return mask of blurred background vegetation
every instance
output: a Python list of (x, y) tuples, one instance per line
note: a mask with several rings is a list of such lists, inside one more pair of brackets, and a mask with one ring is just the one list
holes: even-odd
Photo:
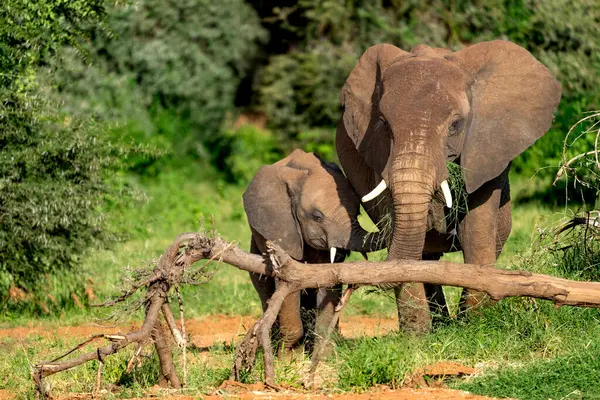
[[(73, 268), (81, 268), (88, 251), (124, 238), (146, 238), (156, 233), (154, 221), (170, 219), (162, 234), (176, 234), (195, 224), (200, 213), (228, 214), (241, 227), (244, 218), (239, 195), (261, 164), (271, 163), (298, 146), (335, 161), (334, 132), (341, 110), (338, 97), (346, 77), (364, 50), (375, 43), (389, 42), (407, 50), (420, 43), (457, 50), (472, 43), (499, 38), (514, 41), (529, 50), (556, 74), (563, 87), (563, 96), (552, 130), (513, 163), (513, 178), (524, 183), (515, 191), (515, 203), (533, 202), (553, 207), (564, 205), (566, 182), (551, 186), (561, 160), (566, 131), (587, 112), (600, 108), (600, 7), (596, 0), (430, 0), (366, 0), (135, 0), (123, 1), (83, 0), (3, 0), (0, 7), (0, 312), (5, 316), (25, 308), (40, 315), (78, 303), (77, 292), (85, 303), (83, 274), (72, 274)], [(584, 135), (567, 149), (572, 156), (593, 148), (593, 136)], [(48, 286), (59, 280), (64, 287), (61, 297), (47, 300)], [(247, 231), (218, 224), (217, 228), (244, 242)], [(575, 202), (598, 196), (593, 186), (573, 195)], [(180, 188), (196, 185), (199, 189), (182, 196)], [(218, 201), (235, 208), (223, 210)]]

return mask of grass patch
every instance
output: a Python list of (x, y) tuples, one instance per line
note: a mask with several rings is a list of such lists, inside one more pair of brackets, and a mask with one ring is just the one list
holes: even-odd
[[(3, 338), (0, 347), (3, 353), (0, 359), (0, 389), (16, 390), (20, 398), (35, 398), (35, 392), (29, 372), (29, 363), (52, 358), (65, 349), (78, 343), (79, 339), (60, 337), (47, 338), (33, 335), (23, 339), (9, 339)], [(142, 364), (127, 375), (126, 371), (127, 363), (133, 354), (136, 346), (131, 346), (108, 358), (105, 362), (103, 373), (104, 388), (112, 384), (117, 384), (116, 391), (108, 397), (123, 398), (144, 397), (148, 389), (157, 383), (160, 372), (159, 362), (152, 345), (148, 345), (143, 349)], [(211, 348), (206, 352), (191, 350), (188, 355), (188, 383), (192, 393), (208, 393), (213, 390), (225, 379), (229, 376), (230, 366), (233, 359), (233, 348), (225, 352), (218, 348)], [(90, 393), (96, 385), (97, 363), (93, 361), (81, 366), (47, 378), (51, 385), (53, 393)], [(181, 359), (180, 350), (175, 349), (174, 356), (176, 360)], [(87, 346), (81, 351), (92, 351), (94, 346)]]
[(447, 226), (452, 226), (459, 221), (460, 217), (468, 212), (468, 194), (466, 190), (464, 178), (462, 171), (462, 167), (460, 165), (453, 162), (447, 162), (446, 164), (449, 175), (448, 178), (448, 182), (452, 197), (452, 207), (446, 217)]
[[(533, 365), (532, 373), (537, 373), (535, 367), (555, 358), (561, 363), (565, 360), (574, 360), (590, 351), (589, 363), (596, 363), (594, 368), (570, 363), (570, 368), (584, 379), (591, 381), (586, 390), (597, 386), (597, 361), (591, 359), (600, 355), (595, 349), (600, 349), (600, 311), (593, 309), (562, 308), (557, 310), (549, 301), (516, 298), (501, 301), (494, 307), (486, 308), (464, 320), (455, 320), (423, 337), (400, 334), (392, 334), (377, 338), (364, 338), (340, 343), (338, 349), (339, 386), (345, 389), (356, 388), (366, 389), (374, 384), (400, 385), (414, 369), (442, 361), (451, 360), (483, 369), (484, 373), (478, 393), (499, 396), (500, 392), (492, 391), (487, 383), (495, 379), (497, 372), (516, 364), (524, 366)], [(585, 390), (575, 383), (561, 382), (556, 388), (548, 387), (544, 393), (559, 393), (565, 388)], [(512, 379), (515, 387), (526, 388), (531, 377), (524, 376)], [(472, 386), (459, 386), (469, 391)], [(515, 396), (519, 398), (532, 398), (527, 396)], [(485, 371), (491, 371), (490, 379)]]
[(535, 400), (560, 399), (600, 399), (600, 382), (597, 378), (600, 374), (600, 343), (596, 342), (573, 353), (550, 360), (536, 360), (522, 366), (505, 368), (469, 382), (455, 383), (454, 387), (477, 394), (484, 394), (489, 396), (506, 397)]

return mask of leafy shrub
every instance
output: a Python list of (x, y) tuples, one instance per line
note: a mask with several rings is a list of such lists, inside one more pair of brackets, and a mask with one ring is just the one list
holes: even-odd
[[(435, 14), (435, 9), (415, 1), (405, 2), (362, 1), (350, 2), (339, 0), (316, 1), (312, 0), (299, 0), (295, 6), (302, 18), (281, 8), (272, 9), (279, 23), (269, 27), (273, 30), (287, 29), (297, 34), (298, 43), (291, 52), (272, 56), (268, 64), (262, 71), (257, 81), (259, 107), (268, 115), (270, 126), (292, 138), (301, 131), (316, 127), (331, 127), (336, 125), (342, 112), (338, 96), (349, 73), (364, 50), (373, 44), (389, 42), (407, 49), (418, 42), (417, 37), (427, 38), (426, 42), (435, 45), (443, 45), (444, 41), (437, 23), (422, 23), (419, 18), (428, 18), (431, 13)], [(333, 143), (333, 136), (328, 139)]]
[[(129, 153), (128, 149), (111, 144), (102, 126), (87, 118), (77, 118), (55, 111), (60, 107), (45, 96), (52, 88), (39, 83), (37, 67), (41, 65), (54, 66), (61, 47), (66, 41), (82, 49), (83, 29), (90, 24), (100, 24), (104, 14), (104, 1), (79, 1), (46, 0), (35, 2), (16, 0), (8, 0), (0, 4), (0, 57), (3, 72), (0, 76), (0, 178), (0, 311), (4, 312), (16, 302), (30, 300), (40, 304), (38, 309), (47, 310), (31, 293), (46, 297), (40, 286), (41, 281), (52, 282), (52, 274), (77, 266), (81, 255), (91, 246), (105, 243), (112, 238), (104, 223), (101, 208), (107, 198), (120, 202), (128, 201), (129, 187), (114, 172), (121, 164), (120, 159)], [(63, 299), (54, 299), (55, 304)]]
[(308, 152), (313, 152), (317, 154), (327, 161), (338, 163), (337, 155), (333, 138), (335, 138), (335, 130), (331, 128), (315, 128), (300, 132), (297, 138), (300, 147)]
[(279, 160), (282, 156), (282, 152), (278, 147), (276, 139), (270, 131), (261, 129), (253, 125), (247, 124), (233, 130), (226, 130), (220, 139), (218, 145), (214, 145), (217, 149), (214, 162), (227, 176), (230, 181), (240, 184), (248, 184), (261, 166), (267, 164), (271, 164)]
[[(202, 0), (165, 1), (159, 0), (142, 0), (131, 4), (125, 3), (108, 9), (109, 36), (94, 29), (89, 51), (92, 64), (91, 68), (71, 51), (59, 78), (61, 97), (69, 111), (79, 114), (92, 113), (105, 120), (116, 120), (130, 127), (120, 132), (134, 131), (133, 135), (151, 142), (158, 136), (158, 140), (167, 150), (207, 157), (202, 144), (219, 133), (226, 114), (233, 112), (239, 83), (249, 71), (266, 36), (253, 9), (240, 0), (228, 0), (221, 2)], [(161, 126), (168, 118), (179, 121), (179, 129), (175, 131), (164, 131)]]
[(358, 59), (356, 54), (350, 49), (336, 46), (328, 42), (322, 42), (317, 44), (307, 52), (293, 52), (289, 54), (272, 57), (270, 64), (263, 70), (261, 84), (259, 91), (261, 110), (268, 115), (270, 124), (278, 132), (292, 138), (300, 131), (309, 127), (322, 126), (335, 126), (341, 114), (341, 106), (339, 102), (339, 92), (344, 83), (347, 76)]

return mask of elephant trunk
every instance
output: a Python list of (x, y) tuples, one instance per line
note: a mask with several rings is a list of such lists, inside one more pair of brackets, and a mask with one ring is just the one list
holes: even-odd
[(352, 232), (351, 237), (346, 248), (351, 251), (362, 252), (371, 252), (380, 250), (386, 248), (387, 244), (385, 236), (380, 232), (366, 232), (356, 220), (352, 225)]
[(388, 259), (401, 259), (420, 260), (423, 252), (428, 224), (428, 216), (430, 203), (437, 183), (436, 165), (432, 156), (426, 153), (422, 154), (414, 151), (408, 151), (404, 154), (399, 154), (394, 160), (390, 169), (390, 188), (394, 202), (394, 232), (388, 255)]

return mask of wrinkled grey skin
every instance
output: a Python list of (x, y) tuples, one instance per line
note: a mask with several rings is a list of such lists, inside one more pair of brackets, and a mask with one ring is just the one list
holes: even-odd
[[(360, 199), (337, 165), (325, 162), (313, 153), (307, 153), (296, 149), (292, 154), (272, 165), (261, 167), (243, 195), (244, 206), (252, 232), (251, 253), (266, 254), (266, 240), (276, 242), (294, 259), (311, 263), (330, 263), (330, 248), (338, 249), (336, 262), (342, 262), (349, 251), (366, 252), (376, 250), (377, 235), (366, 236), (367, 232), (361, 228), (357, 220), (360, 207)], [(278, 319), (279, 329), (282, 336), (284, 349), (291, 349), (300, 345), (306, 335), (311, 322), (301, 318), (301, 309), (317, 309), (316, 334), (322, 335), (330, 323), (335, 306), (339, 300), (341, 287), (329, 289), (311, 290), (291, 294), (284, 300)], [(259, 295), (264, 311), (268, 301), (275, 289), (274, 278), (251, 274), (252, 281)]]
[[(549, 129), (561, 94), (560, 86), (548, 69), (524, 49), (512, 43), (498, 40), (476, 44), (456, 52), (419, 45), (408, 52), (387, 44), (373, 46), (364, 53), (348, 78), (341, 94), (344, 112), (336, 133), (336, 146), (341, 164), (353, 187), (361, 197), (373, 190), (383, 178), (388, 187), (380, 196), (363, 205), (375, 223), (390, 211), (394, 220), (389, 252), (389, 259), (438, 259), (443, 252), (462, 249), (466, 263), (494, 264), (511, 230), (510, 199), (508, 173), (510, 162), (530, 146)], [(410, 284), (396, 290), (401, 329), (425, 332), (430, 326), (429, 305), (436, 305), (437, 312), (446, 313), (443, 295), (439, 287)], [(441, 183), (448, 178), (447, 161), (461, 165), (468, 197), (468, 212), (460, 217), (456, 225), (446, 226), (444, 217), (447, 212), (441, 190)], [(462, 309), (477, 305), (482, 298), (481, 294), (463, 291)]]

